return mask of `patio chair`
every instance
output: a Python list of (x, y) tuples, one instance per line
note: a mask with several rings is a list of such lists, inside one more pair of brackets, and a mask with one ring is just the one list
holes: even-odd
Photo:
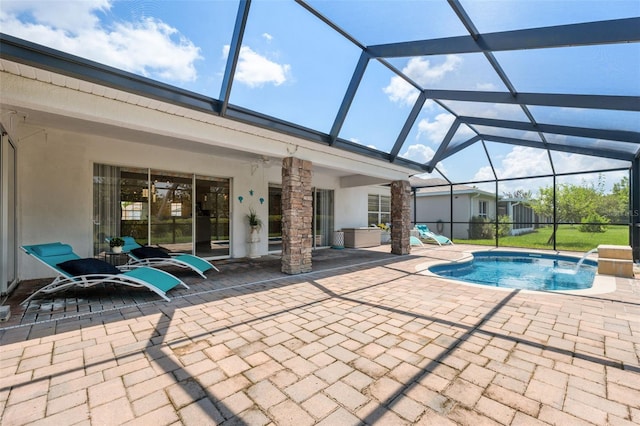
[(48, 294), (64, 290), (71, 287), (88, 288), (96, 285), (109, 283), (134, 287), (145, 287), (159, 295), (165, 300), (170, 301), (165, 293), (179, 285), (189, 288), (184, 282), (167, 272), (148, 267), (137, 267), (125, 265), (119, 269), (107, 262), (96, 258), (82, 258), (74, 253), (70, 245), (58, 242), (44, 244), (28, 245), (20, 247), (24, 252), (50, 268), (58, 274), (52, 282), (38, 290), (21, 303), (25, 304), (39, 293)]
[(433, 233), (428, 227), (427, 225), (422, 224), (418, 224), (414, 226), (422, 239), (430, 239), (435, 241), (438, 245), (449, 244), (454, 244), (451, 240), (445, 236)]
[(415, 246), (422, 247), (424, 246), (421, 240), (418, 238), (414, 236), (410, 236), (410, 246)]
[[(129, 236), (121, 237), (125, 242), (123, 250), (129, 257), (128, 265), (140, 266), (139, 265), (154, 267), (175, 266), (191, 270), (199, 274), (202, 278), (206, 278), (205, 272), (211, 269), (214, 269), (219, 272), (217, 268), (209, 262), (195, 255), (180, 253), (173, 254), (157, 247), (147, 246), (143, 246), (136, 242), (135, 238)], [(107, 241), (111, 240), (107, 237)]]

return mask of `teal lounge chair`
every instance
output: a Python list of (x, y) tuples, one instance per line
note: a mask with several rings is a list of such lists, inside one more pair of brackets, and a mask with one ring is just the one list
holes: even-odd
[(414, 236), (410, 236), (410, 246), (415, 246), (422, 247), (424, 246), (421, 240), (418, 238)]
[(52, 243), (22, 246), (21, 249), (26, 253), (50, 268), (57, 273), (57, 277), (49, 284), (38, 290), (22, 302), (23, 306), (39, 293), (49, 294), (73, 287), (86, 288), (105, 283), (120, 284), (135, 287), (145, 287), (161, 296), (164, 300), (171, 301), (165, 293), (179, 285), (189, 288), (186, 284), (174, 276), (166, 272), (148, 267), (129, 267), (125, 265), (122, 270), (102, 260), (93, 258), (82, 258), (74, 253), (70, 245), (59, 242)]
[(415, 229), (419, 232), (420, 238), (425, 239), (430, 239), (435, 241), (438, 245), (449, 244), (454, 244), (451, 240), (445, 236), (436, 234), (429, 230), (428, 226), (423, 224), (415, 224)]
[[(139, 245), (133, 237), (127, 236), (122, 238), (125, 242), (123, 250), (129, 257), (128, 265), (137, 266), (148, 266), (156, 268), (166, 266), (175, 266), (191, 270), (199, 274), (202, 278), (206, 278), (205, 272), (209, 270), (214, 269), (219, 272), (217, 268), (209, 262), (197, 256), (182, 253), (172, 254), (157, 247), (145, 246)], [(108, 237), (107, 241), (111, 240)]]

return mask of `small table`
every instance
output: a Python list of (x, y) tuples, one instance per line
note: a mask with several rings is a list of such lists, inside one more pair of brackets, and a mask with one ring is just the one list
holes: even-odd
[(122, 252), (118, 253), (111, 252), (109, 251), (105, 251), (104, 254), (105, 261), (111, 264), (111, 265), (118, 266), (123, 265), (127, 263), (128, 258), (127, 254)]

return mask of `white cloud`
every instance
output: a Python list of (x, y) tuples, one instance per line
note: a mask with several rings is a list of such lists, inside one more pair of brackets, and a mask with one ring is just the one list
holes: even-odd
[[(459, 69), (460, 65), (463, 61), (461, 57), (456, 55), (447, 55), (442, 63), (436, 65), (432, 65), (430, 59), (418, 58), (411, 58), (403, 69), (402, 72), (423, 87), (428, 88), (444, 79), (447, 75)], [(417, 90), (403, 79), (398, 76), (394, 76), (387, 87), (383, 88), (384, 93), (388, 95), (390, 100), (400, 103), (413, 104), (419, 94)]]
[(477, 83), (476, 85), (476, 89), (482, 91), (494, 91), (497, 89), (496, 88), (495, 84), (491, 83)]
[[(240, 55), (236, 70), (235, 81), (241, 82), (252, 88), (264, 86), (266, 84), (271, 84), (278, 86), (284, 83), (289, 79), (291, 66), (287, 64), (278, 64), (255, 52), (249, 46), (243, 46), (240, 51)], [(228, 56), (229, 46), (224, 46), (224, 54)]]
[(432, 159), (435, 153), (435, 151), (431, 148), (422, 144), (415, 144), (409, 146), (405, 152), (399, 156), (419, 163), (426, 163)]
[(418, 132), (417, 137), (420, 138), (425, 137), (430, 143), (438, 143), (442, 142), (455, 119), (453, 115), (446, 113), (441, 113), (436, 116), (434, 121), (425, 118), (419, 121), (418, 126)]
[(476, 173), (472, 179), (474, 181), (480, 181), (491, 180), (495, 179), (495, 177), (492, 170), (490, 166), (482, 166)]
[[(433, 121), (426, 118), (419, 121), (417, 137), (419, 139), (423, 137), (433, 144), (438, 144), (442, 142), (454, 121), (455, 117), (448, 113), (442, 113), (437, 115)], [(465, 137), (470, 138), (476, 134), (466, 125), (460, 125), (453, 139), (455, 141), (459, 141), (460, 139)]]
[(0, 25), (5, 33), (144, 76), (160, 78), (166, 81), (182, 82), (195, 81), (197, 77), (195, 61), (202, 59), (199, 48), (180, 34), (178, 30), (157, 19), (151, 18), (144, 18), (134, 21), (117, 21), (108, 28), (101, 23), (99, 14), (109, 10), (112, 2), (104, 0), (70, 1), (16, 1), (4, 0), (0, 17)]
[[(551, 173), (549, 158), (546, 150), (520, 146), (515, 146), (512, 150), (499, 160), (494, 157), (494, 167), (499, 178), (507, 178), (545, 175)], [(553, 158), (556, 171), (594, 170), (594, 157), (562, 152), (555, 152)], [(539, 184), (546, 186), (551, 185), (551, 179), (540, 180), (536, 179), (532, 180), (526, 179), (504, 182), (500, 184), (500, 193), (511, 192), (519, 189), (530, 190), (536, 195)], [(597, 174), (581, 174), (562, 177), (558, 178), (564, 183), (570, 183), (580, 185), (586, 182), (597, 184)], [(477, 181), (494, 179), (489, 165), (479, 169), (472, 179)], [(619, 162), (598, 157), (598, 169), (614, 168), (620, 166)], [(611, 185), (619, 180), (617, 173), (607, 174), (607, 185)], [(626, 172), (622, 172), (619, 176), (624, 176)]]
[[(63, 1), (39, 0), (3, 0), (0, 18), (4, 24), (5, 19), (10, 20), (23, 26), (27, 24), (16, 18), (18, 15), (30, 17), (31, 25), (40, 25), (44, 27), (54, 28), (76, 34), (86, 30), (90, 30), (99, 26), (99, 19), (94, 13), (99, 12), (105, 12), (111, 9), (111, 2), (107, 0), (67, 0)], [(3, 33), (7, 31), (3, 24)]]
[(388, 95), (389, 99), (393, 102), (410, 105), (413, 105), (419, 96), (419, 91), (414, 87), (398, 76), (394, 76), (387, 87), (383, 88), (383, 92)]
[(494, 165), (498, 168), (497, 173), (500, 178), (507, 178), (538, 175), (551, 173), (550, 162), (549, 164), (548, 154), (546, 150), (520, 146), (515, 146), (501, 161), (499, 165)]
[(265, 32), (265, 33), (262, 34), (262, 36), (267, 42), (271, 42), (273, 40), (273, 36), (270, 34)]

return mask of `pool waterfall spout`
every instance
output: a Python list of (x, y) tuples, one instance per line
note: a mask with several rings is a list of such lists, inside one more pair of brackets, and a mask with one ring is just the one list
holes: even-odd
[(598, 252), (598, 248), (593, 248), (584, 254), (577, 264), (575, 270), (578, 271), (583, 263), (590, 254), (596, 253)]

